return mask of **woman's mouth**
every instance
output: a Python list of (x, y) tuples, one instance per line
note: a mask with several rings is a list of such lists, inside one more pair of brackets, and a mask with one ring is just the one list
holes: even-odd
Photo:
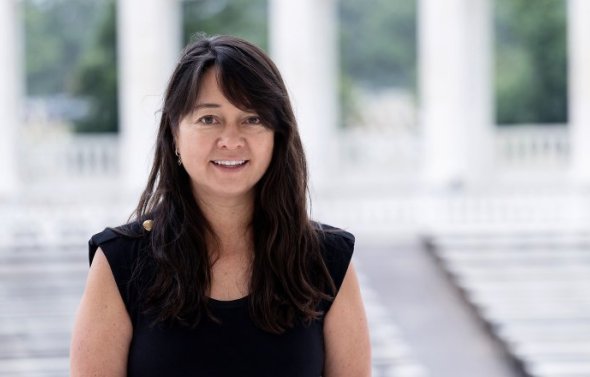
[(245, 165), (248, 161), (249, 160), (213, 160), (212, 163), (218, 166), (228, 168), (237, 168)]

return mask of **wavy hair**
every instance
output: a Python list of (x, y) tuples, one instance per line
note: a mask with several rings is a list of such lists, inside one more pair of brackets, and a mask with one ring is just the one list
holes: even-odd
[(258, 327), (272, 333), (281, 333), (299, 321), (309, 322), (321, 316), (321, 301), (332, 299), (335, 289), (321, 254), (319, 229), (309, 220), (307, 208), (307, 170), (306, 161), (296, 122), (285, 85), (276, 66), (262, 50), (245, 40), (228, 36), (201, 37), (186, 47), (171, 77), (166, 91), (155, 149), (155, 157), (148, 181), (134, 215), (138, 219), (153, 218), (154, 224), (150, 237), (150, 263), (154, 264), (153, 272), (142, 294), (144, 309), (153, 315), (156, 321), (176, 321), (193, 326), (198, 324), (204, 314), (212, 317), (207, 305), (207, 296), (211, 283), (211, 264), (208, 252), (212, 246), (206, 241), (217, 238), (194, 198), (189, 177), (184, 168), (177, 165), (174, 136), (182, 118), (191, 111), (196, 101), (203, 75), (214, 66), (217, 70), (218, 84), (228, 100), (238, 108), (255, 110), (265, 124), (274, 130), (274, 149), (269, 167), (255, 187), (256, 192), (251, 226), (254, 240), (254, 257), (248, 297), (250, 316)]

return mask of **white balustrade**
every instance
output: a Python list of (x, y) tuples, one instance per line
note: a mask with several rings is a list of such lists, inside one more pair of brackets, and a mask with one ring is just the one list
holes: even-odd
[(570, 142), (567, 127), (560, 125), (549, 125), (545, 126), (537, 125), (523, 125), (511, 127), (500, 127), (496, 129), (496, 164), (501, 169), (564, 169), (568, 166), (570, 151)]
[[(115, 178), (119, 176), (120, 157), (119, 138), (116, 134), (96, 135), (59, 135), (42, 139), (24, 141), (19, 157), (22, 179), (26, 182), (38, 182), (42, 181)], [(422, 161), (420, 153), (421, 141), (418, 135), (377, 132), (356, 128), (342, 130), (339, 136), (340, 167), (345, 168), (345, 172), (359, 172), (384, 176), (390, 174), (402, 174), (412, 178), (421, 167)], [(570, 148), (567, 128), (562, 126), (548, 126), (528, 125), (515, 127), (500, 127), (496, 129), (495, 139), (496, 153), (496, 165), (502, 170), (522, 170), (533, 169), (559, 170), (567, 168)]]
[[(560, 125), (524, 125), (509, 127), (495, 127), (495, 165), (501, 170), (521, 170), (534, 169), (559, 170), (566, 169), (569, 161), (570, 151), (570, 141), (567, 127)], [(360, 128), (346, 129), (340, 134), (341, 160), (348, 169), (357, 169), (367, 172), (378, 171), (385, 176), (389, 172), (414, 172), (421, 167), (422, 161), (420, 153), (422, 142), (416, 134), (401, 134), (371, 131)]]
[(23, 181), (28, 183), (61, 181), (66, 179), (65, 185), (72, 181), (112, 178), (118, 177), (119, 171), (119, 138), (115, 134), (98, 135), (58, 136), (48, 138), (44, 140), (27, 141), (21, 151), (19, 160), (21, 165), (20, 169)]
[(420, 165), (420, 149), (421, 141), (415, 135), (405, 134), (401, 135), (394, 133), (367, 131), (361, 128), (343, 130), (340, 136), (340, 160), (342, 164), (353, 169), (358, 169), (367, 171), (380, 171), (383, 175), (388, 171), (415, 171)]

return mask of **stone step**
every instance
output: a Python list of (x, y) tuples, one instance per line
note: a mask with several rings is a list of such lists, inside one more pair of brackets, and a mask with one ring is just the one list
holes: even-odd
[(516, 253), (512, 250), (501, 249), (487, 250), (484, 252), (477, 252), (451, 249), (449, 250), (441, 250), (439, 256), (444, 259), (452, 259), (455, 265), (459, 264), (468, 266), (472, 265), (476, 267), (480, 265), (490, 266), (493, 265), (501, 267), (506, 264), (515, 265), (519, 265), (523, 264), (528, 265), (567, 264), (577, 264), (579, 263), (590, 264), (590, 253), (588, 249), (537, 250), (520, 251)]
[(59, 332), (53, 331), (33, 336), (31, 334), (23, 332), (7, 334), (4, 333), (0, 334), (0, 359), (35, 358), (59, 357), (69, 354), (70, 331), (63, 331)]
[(362, 266), (357, 263), (356, 267), (357, 269), (367, 316), (371, 338), (373, 374), (374, 377), (425, 377), (430, 376), (428, 372), (419, 362), (413, 354), (411, 349), (404, 339), (399, 328), (393, 323), (390, 313), (379, 302), (379, 298), (376, 292), (372, 289), (368, 277), (362, 273)]
[(69, 360), (67, 356), (53, 357), (16, 358), (0, 359), (0, 377), (63, 377), (69, 375)]
[(508, 353), (520, 362), (528, 375), (537, 377), (590, 376), (590, 261), (590, 235), (586, 233), (572, 234), (560, 234), (548, 232), (544, 234), (512, 235), (467, 236), (453, 235), (430, 240), (429, 247), (458, 289), (495, 336), (503, 343)]
[(477, 234), (437, 235), (435, 241), (437, 246), (442, 250), (462, 250), (477, 253), (481, 250), (512, 250), (517, 249), (522, 251), (535, 250), (539, 249), (542, 250), (578, 249), (587, 249), (590, 245), (590, 233), (574, 233), (570, 234), (554, 233), (549, 231), (544, 233), (540, 232), (525, 234), (508, 234), (504, 233), (496, 234)]
[(494, 329), (501, 337), (509, 342), (518, 342), (519, 339), (527, 339), (533, 342), (562, 342), (573, 341), (571, 342), (584, 341), (590, 339), (590, 321), (550, 320), (552, 321), (514, 321), (510, 323), (506, 323), (496, 324)]
[(561, 362), (553, 361), (535, 360), (534, 362), (526, 363), (526, 369), (532, 376), (545, 377), (585, 377), (590, 376), (590, 361), (586, 360), (575, 362)]

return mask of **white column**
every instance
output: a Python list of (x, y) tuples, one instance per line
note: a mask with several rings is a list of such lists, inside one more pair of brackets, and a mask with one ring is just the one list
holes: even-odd
[(121, 146), (120, 150), (121, 172), (125, 187), (132, 192), (136, 192), (145, 186), (152, 160), (155, 140), (164, 91), (180, 52), (181, 34), (181, 23), (180, 2), (176, 0), (144, 0), (140, 3), (134, 0), (117, 0), (117, 17), (120, 127)]
[(493, 131), (492, 74), (492, 16), (490, 0), (418, 0), (419, 43), (419, 86), (421, 123), (424, 149), (424, 177), (426, 182), (435, 186), (463, 185), (481, 182), (490, 176), (492, 161)]
[(573, 181), (584, 186), (590, 186), (590, 0), (568, 0), (568, 10), (567, 14), (568, 28), (568, 57), (569, 71), (568, 76), (569, 98), (569, 125), (571, 145), (571, 168)]
[(1, 0), (0, 5), (0, 105), (2, 109), (0, 129), (0, 198), (15, 193), (17, 188), (16, 155), (16, 144), (18, 140), (17, 136), (22, 122), (22, 100), (24, 96), (23, 55), (22, 25), (23, 21), (20, 8), (21, 2), (17, 0)]
[(269, 0), (270, 52), (286, 83), (296, 115), (309, 166), (312, 192), (326, 186), (330, 179), (336, 159), (336, 130), (338, 119), (338, 93), (337, 89), (338, 71), (337, 18), (336, 0)]

